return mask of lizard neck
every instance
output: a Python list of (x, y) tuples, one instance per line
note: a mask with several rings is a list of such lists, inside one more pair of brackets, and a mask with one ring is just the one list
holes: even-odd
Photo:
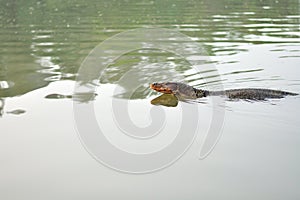
[(196, 92), (196, 97), (198, 98), (207, 97), (209, 95), (209, 91), (205, 90), (198, 89), (194, 88), (195, 94)]

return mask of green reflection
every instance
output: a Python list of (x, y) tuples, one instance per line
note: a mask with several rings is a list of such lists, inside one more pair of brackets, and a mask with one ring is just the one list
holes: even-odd
[[(299, 1), (295, 0), (280, 1), (238, 0), (213, 1), (209, 0), (199, 1), (181, 1), (177, 0), (149, 1), (132, 0), (128, 1), (100, 1), (68, 0), (63, 2), (56, 0), (26, 1), (2, 0), (0, 10), (0, 97), (11, 97), (21, 95), (36, 89), (47, 86), (50, 82), (69, 79), (74, 80), (78, 69), (82, 61), (95, 46), (109, 37), (126, 30), (143, 27), (156, 26), (175, 29), (193, 38), (197, 41), (205, 44), (206, 50), (210, 56), (227, 55), (232, 55), (247, 51), (243, 44), (288, 43), (299, 43)], [(130, 67), (124, 67), (135, 63), (145, 55), (127, 56), (121, 63), (113, 64), (116, 71), (108, 73), (107, 82), (115, 82), (120, 78), (120, 74), (124, 74)], [(180, 62), (174, 62), (178, 68), (177, 73), (186, 73), (189, 68), (183, 65), (180, 66)], [(148, 65), (157, 55), (149, 53), (150, 58)], [(166, 56), (164, 52), (158, 52), (158, 56)]]
[(151, 100), (151, 104), (154, 105), (160, 105), (168, 107), (176, 107), (178, 105), (178, 101), (177, 97), (172, 94), (164, 94), (160, 96)]

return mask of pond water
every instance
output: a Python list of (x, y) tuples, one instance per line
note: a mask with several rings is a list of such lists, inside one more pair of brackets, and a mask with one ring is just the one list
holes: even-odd
[[(150, 83), (160, 81), (181, 81), (198, 88), (213, 90), (239, 88), (268, 88), (300, 93), (300, 23), (299, 0), (245, 1), (176, 1), (84, 1), (80, 0), (58, 1), (30, 1), (22, 2), (2, 0), (0, 10), (0, 157), (0, 199), (201, 199), (299, 199), (300, 169), (300, 97), (296, 96), (264, 101), (229, 101), (221, 97), (200, 99), (196, 102), (168, 101), (166, 106), (152, 104), (162, 104), (167, 99), (152, 100), (160, 96), (149, 88)], [(111, 149), (113, 145), (118, 151)]]

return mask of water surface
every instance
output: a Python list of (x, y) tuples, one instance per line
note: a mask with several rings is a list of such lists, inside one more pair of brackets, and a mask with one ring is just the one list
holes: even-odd
[[(113, 120), (111, 101), (128, 103), (128, 117), (138, 127), (143, 128), (151, 123), (151, 109), (162, 109), (166, 115), (166, 129), (163, 133), (137, 147), (143, 153), (162, 148), (173, 141), (179, 128), (182, 102), (176, 107), (153, 106), (150, 101), (160, 95), (148, 89), (151, 81), (182, 81), (199, 88), (213, 89), (222, 87), (226, 89), (251, 87), (278, 89), (300, 93), (299, 65), (300, 61), (299, 1), (149, 1), (90, 1), (72, 0), (62, 3), (58, 1), (30, 1), (22, 2), (2, 0), (0, 10), (0, 107), (1, 147), (0, 198), (5, 199), (100, 199), (200, 199), (298, 199), (300, 195), (298, 188), (300, 178), (299, 167), (300, 122), (299, 117), (300, 97), (288, 97), (284, 99), (261, 102), (227, 101), (224, 107), (225, 115), (221, 138), (212, 153), (204, 160), (198, 160), (200, 147), (211, 122), (213, 105), (209, 98), (203, 99), (200, 103), (192, 104), (198, 110), (199, 130), (196, 140), (182, 158), (166, 169), (147, 175), (134, 175), (117, 172), (100, 164), (84, 149), (78, 136), (73, 118), (73, 101), (84, 103), (93, 102), (97, 119), (111, 141), (129, 151), (134, 151), (136, 141), (121, 135), (117, 125)], [(133, 29), (153, 27), (170, 29), (185, 34), (205, 49), (204, 55), (195, 55), (189, 60), (206, 58), (195, 68), (188, 60), (179, 55), (159, 49), (138, 49), (125, 54), (110, 63), (95, 83), (98, 90), (93, 94), (72, 94), (80, 66), (91, 50), (100, 43), (117, 34)]]

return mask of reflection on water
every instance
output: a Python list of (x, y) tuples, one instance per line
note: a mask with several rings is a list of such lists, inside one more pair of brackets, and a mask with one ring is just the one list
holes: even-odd
[(26, 111), (23, 109), (17, 109), (11, 110), (4, 112), (5, 101), (4, 99), (0, 99), (0, 117), (1, 117), (5, 114), (3, 113), (7, 114), (11, 114), (16, 115), (24, 114)]
[(149, 91), (149, 85), (151, 81), (168, 80), (182, 81), (184, 78), (184, 71), (191, 69), (190, 64), (184, 59), (172, 53), (166, 52), (162, 50), (156, 49), (151, 50), (146, 49), (144, 50), (140, 50), (137, 52), (133, 52), (124, 55), (105, 69), (101, 76), (100, 83), (104, 84), (107, 83), (113, 83), (117, 84), (122, 87), (122, 91), (116, 93), (114, 96), (118, 98), (133, 99), (142, 99), (147, 97), (152, 94), (150, 89)]
[(4, 100), (2, 99), (0, 99), (0, 117), (2, 117), (4, 110), (3, 112), (4, 104)]
[[(210, 56), (231, 56), (248, 51), (249, 45), (274, 43), (273, 50), (282, 52), (281, 59), (294, 57), (298, 58), (299, 45), (295, 45), (299, 42), (299, 24), (298, 1), (277, 1), (265, 3), (258, 1), (222, 2), (214, 3), (209, 1), (199, 2), (187, 2), (175, 1), (170, 8), (166, 3), (158, 2), (148, 4), (134, 1), (126, 2), (114, 2), (104, 1), (91, 4), (83, 1), (79, 1), (66, 7), (61, 4), (52, 4), (45, 2), (30, 2), (16, 3), (12, 1), (4, 1), (1, 10), (1, 33), (0, 37), (1, 47), (0, 79), (1, 97), (10, 97), (24, 94), (38, 88), (47, 86), (49, 82), (69, 79), (73, 80), (82, 61), (90, 50), (100, 42), (113, 35), (125, 30), (152, 25), (169, 28), (173, 28), (191, 37), (196, 41), (203, 43)], [(165, 79), (176, 79), (172, 74), (173, 69), (176, 74), (189, 75), (189, 65), (182, 60), (164, 52), (151, 53), (141, 50), (130, 56), (126, 56), (112, 64), (102, 82), (104, 83), (117, 81), (124, 72), (129, 69), (131, 65), (139, 65), (140, 73), (156, 75), (148, 71), (155, 60), (160, 62), (161, 72), (168, 71)], [(251, 70), (265, 68), (265, 66), (251, 66)], [(240, 61), (227, 59), (227, 63), (237, 63)], [(214, 63), (221, 66), (224, 61), (219, 60)], [(229, 73), (244, 73), (237, 69)], [(212, 80), (202, 84), (217, 83)], [(141, 97), (145, 95), (145, 91), (141, 91)], [(293, 49), (287, 48), (292, 44), (294, 45)], [(226, 73), (223, 79), (226, 83)], [(160, 58), (165, 59), (163, 64)], [(263, 80), (270, 79), (266, 76)], [(244, 75), (240, 74), (240, 78)]]
[[(16, 199), (36, 199), (36, 193), (30, 191), (35, 188), (53, 199), (81, 197), (99, 199), (113, 196), (117, 199), (124, 198), (133, 187), (137, 196), (155, 199), (183, 199), (187, 196), (175, 193), (183, 191), (198, 199), (243, 199), (246, 193), (248, 199), (299, 199), (299, 113), (299, 97), (287, 98), (270, 103), (260, 102), (226, 102), (226, 118), (223, 137), (212, 156), (200, 163), (194, 154), (199, 151), (200, 141), (186, 153), (185, 157), (165, 172), (147, 176), (133, 176), (121, 175), (100, 166), (83, 151), (77, 139), (72, 118), (72, 100), (84, 105), (90, 102), (95, 103), (95, 113), (107, 120), (113, 111), (106, 105), (113, 99), (116, 103), (127, 101), (133, 111), (125, 120), (132, 118), (137, 120), (137, 126), (145, 124), (145, 112), (153, 107), (165, 110), (170, 119), (178, 117), (179, 109), (184, 102), (179, 101), (171, 95), (158, 96), (149, 89), (149, 84), (155, 81), (180, 81), (201, 89), (216, 89), (223, 85), (225, 89), (240, 88), (266, 88), (290, 91), (300, 93), (299, 65), (300, 61), (299, 0), (267, 0), (184, 1), (174, 0), (151, 1), (129, 0), (123, 1), (71, 0), (62, 2), (55, 0), (26, 1), (0, 0), (0, 108), (1, 146), (4, 150), (0, 151), (1, 169), (1, 187), (7, 191), (0, 194), (0, 199), (13, 199), (6, 196), (16, 195)], [(97, 74), (95, 69), (90, 69), (90, 75), (94, 80), (91, 87), (97, 87), (97, 91), (73, 93), (75, 80), (78, 76), (78, 70), (89, 53), (100, 43), (119, 33), (138, 28), (150, 28), (152, 27), (167, 28), (187, 35), (193, 41), (203, 46), (206, 53), (192, 55), (187, 58), (155, 47), (149, 49), (149, 43), (145, 42), (143, 48), (124, 53), (119, 57), (106, 63), (106, 67), (102, 74)], [(203, 132), (210, 123), (210, 110), (212, 106), (209, 100), (190, 104), (199, 110), (200, 128)], [(166, 37), (160, 42), (182, 47), (174, 37)], [(175, 133), (178, 123), (174, 121), (170, 133)], [(108, 130), (117, 129), (114, 124), (107, 123)], [(112, 184), (118, 193), (111, 193)], [(117, 111), (122, 114), (126, 109)], [(193, 61), (202, 61), (195, 65)], [(162, 198), (157, 195), (167, 194)]]
[(45, 98), (50, 99), (59, 99), (68, 98), (72, 98), (72, 95), (68, 95), (58, 94), (48, 94), (50, 95), (46, 95)]
[(5, 113), (10, 114), (19, 115), (25, 113), (26, 111), (22, 109), (15, 109), (17, 110), (8, 111)]
[(155, 98), (151, 100), (151, 104), (156, 105), (161, 105), (169, 107), (176, 107), (178, 104), (178, 100), (175, 95), (169, 94), (162, 94), (164, 95), (160, 95), (160, 96)]

